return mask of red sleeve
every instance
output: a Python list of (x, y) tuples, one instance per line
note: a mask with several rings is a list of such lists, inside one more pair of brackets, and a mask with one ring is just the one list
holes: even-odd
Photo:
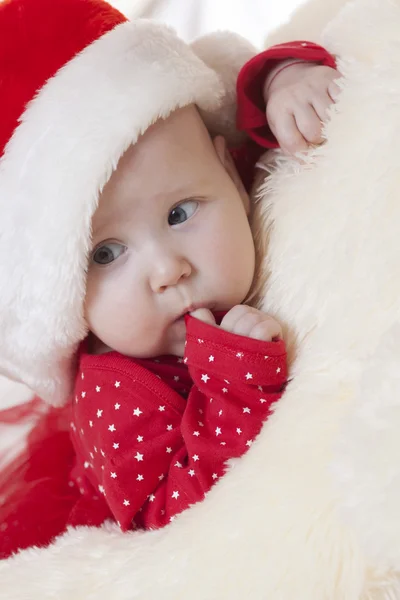
[(286, 352), (283, 341), (268, 343), (235, 335), (208, 325), (192, 317), (186, 317), (187, 339), (185, 358), (193, 383), (180, 426), (181, 444), (174, 454), (164, 480), (148, 499), (140, 517), (140, 523), (145, 526), (161, 526), (172, 520), (174, 516), (203, 498), (212, 486), (224, 473), (226, 461), (245, 454), (271, 411), (272, 404), (278, 400), (287, 378)]
[(324, 48), (314, 43), (303, 41), (297, 41), (274, 46), (254, 57), (244, 65), (238, 76), (237, 85), (237, 125), (239, 130), (246, 131), (250, 138), (262, 147), (269, 148), (277, 148), (278, 144), (267, 124), (263, 91), (264, 83), (269, 73), (276, 67), (278, 63), (289, 58), (300, 59), (305, 61), (316, 62), (329, 67), (336, 68), (335, 58)]
[(286, 379), (286, 354), (283, 342), (266, 343), (230, 334), (189, 317), (187, 321), (187, 342), (185, 360), (194, 383), (187, 401), (146, 369), (136, 365), (133, 377), (121, 372), (97, 372), (94, 378), (87, 372), (79, 383), (75, 408), (75, 431), (80, 457), (92, 486), (103, 495), (113, 515), (123, 529), (130, 529), (132, 524), (150, 529), (165, 525), (191, 504), (199, 501), (224, 472), (224, 464), (228, 459), (240, 456), (248, 449), (270, 411), (272, 403), (279, 398)]

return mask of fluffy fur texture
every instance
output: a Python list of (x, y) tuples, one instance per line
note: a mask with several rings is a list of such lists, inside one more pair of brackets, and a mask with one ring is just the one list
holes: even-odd
[[(68, 532), (47, 550), (28, 550), (0, 565), (0, 598), (6, 600), (109, 600), (182, 600), (293, 600), (394, 600), (400, 597), (397, 509), (399, 497), (398, 377), (400, 303), (398, 223), (400, 219), (398, 160), (395, 152), (400, 128), (400, 0), (355, 0), (330, 24), (326, 39), (330, 48), (343, 55), (339, 66), (344, 76), (343, 92), (326, 130), (327, 144), (310, 152), (304, 165), (282, 158), (262, 191), (258, 207), (261, 232), (268, 241), (268, 255), (263, 268), (269, 279), (263, 305), (285, 323), (293, 356), (292, 379), (282, 400), (246, 456), (232, 465), (229, 472), (204, 500), (160, 532), (122, 534), (110, 526), (97, 530), (81, 529)], [(343, 507), (347, 507), (349, 521), (342, 520)], [(260, 483), (259, 473), (264, 472), (264, 483)], [(364, 31), (374, 32), (368, 40)], [(378, 443), (371, 444), (371, 432)]]
[(223, 134), (231, 144), (240, 144), (245, 139), (245, 133), (232, 130), (232, 123), (236, 123), (236, 85), (238, 74), (242, 66), (256, 54), (255, 48), (246, 40), (230, 32), (222, 31), (202, 36), (194, 41), (191, 46), (195, 53), (212, 69), (217, 72), (222, 82), (224, 90), (224, 110), (209, 112), (203, 111), (202, 115), (211, 134)]
[(356, 395), (356, 401), (353, 409), (344, 423), (340, 433), (333, 470), (341, 486), (344, 497), (342, 512), (349, 524), (357, 531), (370, 559), (375, 564), (384, 566), (390, 564), (399, 570), (400, 562), (400, 525), (399, 521), (400, 501), (400, 470), (398, 458), (400, 450), (399, 435), (400, 411), (400, 325), (396, 324), (386, 332), (376, 350), (367, 361)]

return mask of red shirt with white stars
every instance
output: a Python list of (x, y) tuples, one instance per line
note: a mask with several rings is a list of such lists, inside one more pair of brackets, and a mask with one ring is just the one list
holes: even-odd
[[(29, 546), (46, 546), (70, 524), (101, 525), (108, 517), (117, 520), (123, 529), (137, 526), (149, 528), (162, 526), (190, 504), (199, 500), (223, 474), (226, 460), (241, 455), (248, 449), (279, 395), (286, 378), (284, 342), (265, 343), (232, 335), (215, 328), (211, 331), (203, 324), (190, 319), (186, 363), (170, 357), (159, 362), (132, 360), (116, 353), (97, 356), (82, 354), (75, 399), (68, 407), (50, 410), (30, 433), (26, 452), (0, 474), (0, 559)], [(279, 61), (294, 58), (335, 67), (335, 59), (323, 48), (312, 43), (300, 41), (273, 47), (257, 55), (244, 66), (238, 78), (237, 93), (238, 104), (237, 127), (247, 132), (250, 141), (231, 152), (244, 183), (250, 189), (254, 173), (254, 166), (264, 148), (273, 148), (278, 146), (268, 126), (262, 92), (265, 79)], [(18, 422), (40, 409), (41, 401), (37, 398), (30, 404), (0, 412), (0, 423)]]
[(86, 524), (88, 520), (98, 522), (108, 510), (124, 531), (134, 526), (155, 528), (165, 525), (184, 509), (203, 498), (205, 494), (223, 474), (227, 459), (238, 457), (248, 450), (281, 393), (287, 374), (285, 345), (283, 341), (264, 342), (229, 333), (187, 315), (187, 343), (184, 359), (169, 356), (154, 360), (140, 360), (127, 358), (115, 352), (99, 355), (81, 354), (71, 426), (77, 461), (71, 477), (81, 491), (81, 496), (71, 514), (70, 524)]

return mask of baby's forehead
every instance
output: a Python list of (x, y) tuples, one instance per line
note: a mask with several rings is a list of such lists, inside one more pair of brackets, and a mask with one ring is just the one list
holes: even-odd
[(138, 196), (147, 191), (155, 195), (160, 187), (160, 192), (177, 192), (192, 186), (205, 178), (206, 174), (218, 163), (213, 142), (197, 110), (193, 105), (175, 111), (166, 119), (159, 119), (142, 135), (134, 145), (130, 145), (119, 161), (103, 191), (102, 196), (116, 195), (134, 193)]

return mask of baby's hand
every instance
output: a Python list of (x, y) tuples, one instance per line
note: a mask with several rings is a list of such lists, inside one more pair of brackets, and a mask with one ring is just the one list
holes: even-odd
[(285, 153), (290, 154), (306, 150), (309, 144), (320, 144), (322, 140), (322, 123), (327, 119), (327, 110), (337, 97), (339, 93), (339, 88), (335, 81), (340, 77), (340, 73), (333, 68), (312, 63), (292, 63), (274, 76), (273, 72), (267, 79), (264, 87), (264, 99), (266, 103), (266, 111), (268, 123), (280, 146)]
[[(220, 327), (225, 330), (232, 333), (243, 336), (268, 342), (270, 342), (282, 336), (282, 331), (280, 325), (270, 316), (254, 308), (247, 305), (237, 305), (230, 310), (224, 317), (221, 322)], [(214, 317), (210, 311), (206, 309), (198, 309), (191, 313), (192, 316), (212, 325), (217, 326)]]

